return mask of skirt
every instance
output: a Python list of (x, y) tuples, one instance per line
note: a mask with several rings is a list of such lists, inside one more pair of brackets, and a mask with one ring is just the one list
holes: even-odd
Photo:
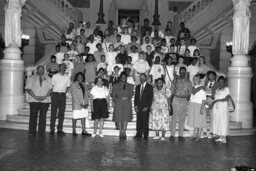
[(79, 110), (73, 110), (73, 117), (71, 118), (75, 119), (79, 119), (88, 117), (88, 109), (81, 108), (83, 109)]
[(107, 106), (108, 106), (107, 101), (106, 99), (94, 99), (93, 102), (93, 106), (94, 112), (92, 112), (92, 120), (99, 119), (104, 119), (109, 117), (109, 114)]
[(205, 109), (203, 114), (200, 113), (201, 108), (201, 104), (195, 103), (191, 103), (190, 101), (189, 105), (188, 114), (188, 126), (190, 126), (194, 128), (206, 128), (206, 114)]

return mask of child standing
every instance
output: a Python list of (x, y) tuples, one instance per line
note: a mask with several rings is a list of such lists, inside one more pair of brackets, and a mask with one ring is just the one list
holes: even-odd
[(96, 76), (96, 72), (97, 64), (95, 60), (93, 55), (91, 54), (90, 53), (86, 61), (85, 68), (85, 82), (89, 85), (89, 89), (91, 87), (95, 80)]
[(194, 135), (195, 141), (200, 141), (202, 128), (205, 128), (206, 126), (206, 116), (204, 104), (205, 104), (206, 97), (206, 93), (203, 88), (204, 87), (200, 85), (200, 76), (201, 75), (197, 74), (193, 77), (193, 82), (194, 84), (192, 94), (190, 98), (190, 100), (188, 112), (189, 113), (188, 120), (188, 125), (194, 128), (195, 130)]

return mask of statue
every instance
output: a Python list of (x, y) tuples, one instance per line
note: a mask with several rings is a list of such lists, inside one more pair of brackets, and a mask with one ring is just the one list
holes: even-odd
[(26, 0), (7, 0), (7, 2), (5, 6), (5, 43), (6, 47), (10, 44), (12, 43), (18, 46), (19, 47), (21, 47), (21, 33), (22, 35), (21, 28), (21, 18), (22, 8), (25, 3)]
[(233, 0), (234, 9), (233, 24), (233, 54), (248, 54), (249, 46), (249, 34), (250, 22), (250, 18), (251, 16), (249, 7), (250, 5), (251, 0)]
[(146, 0), (143, 0), (142, 7), (141, 5), (142, 17), (143, 19), (148, 18), (149, 12), (148, 5)]
[(109, 20), (115, 21), (117, 8), (116, 1), (117, 0), (112, 0), (111, 5), (110, 3), (109, 16)]

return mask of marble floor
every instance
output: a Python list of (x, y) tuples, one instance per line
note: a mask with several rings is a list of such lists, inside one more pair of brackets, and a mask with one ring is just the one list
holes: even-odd
[(66, 171), (71, 170), (86, 170), (90, 171), (99, 170), (115, 170), (120, 171), (125, 170), (134, 171), (138, 170), (141, 171), (145, 170), (164, 171), (168, 170), (177, 171), (229, 171), (231, 167), (239, 165), (244, 165), (256, 167), (256, 135), (252, 136), (230, 137), (227, 145), (217, 144), (209, 140), (203, 140), (200, 142), (194, 142), (191, 138), (186, 138), (185, 142), (180, 142), (176, 139), (174, 142), (164, 141), (158, 141), (150, 139), (148, 141), (140, 140), (134, 140), (131, 136), (126, 140), (121, 140), (117, 137), (106, 136), (103, 138), (97, 137), (95, 138), (78, 136), (74, 138), (70, 133), (63, 136), (51, 136), (47, 135), (43, 137), (34, 137), (28, 136), (28, 132), (19, 130), (0, 129), (0, 170), (21, 170), (46, 171), (50, 170), (57, 171), (62, 170)]

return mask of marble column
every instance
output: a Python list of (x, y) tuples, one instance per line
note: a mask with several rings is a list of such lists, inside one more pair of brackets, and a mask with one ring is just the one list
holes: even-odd
[(24, 107), (24, 62), (21, 58), (21, 53), (20, 49), (21, 43), (21, 29), (20, 25), (21, 25), (20, 21), (22, 8), (26, 0), (8, 0), (5, 7), (5, 43), (7, 47), (4, 51), (4, 58), (0, 62), (0, 120), (6, 120), (6, 115), (13, 115), (18, 113), (18, 109)]
[(251, 0), (233, 0), (234, 11), (233, 22), (233, 52), (234, 56), (231, 59), (231, 65), (228, 69), (228, 84), (230, 89), (231, 95), (235, 102), (236, 108), (235, 112), (231, 113), (231, 121), (242, 122), (242, 128), (253, 128), (253, 106), (251, 100), (251, 86), (252, 70), (249, 64), (251, 58), (247, 55), (249, 48), (249, 38), (250, 16), (250, 12), (249, 8)]

